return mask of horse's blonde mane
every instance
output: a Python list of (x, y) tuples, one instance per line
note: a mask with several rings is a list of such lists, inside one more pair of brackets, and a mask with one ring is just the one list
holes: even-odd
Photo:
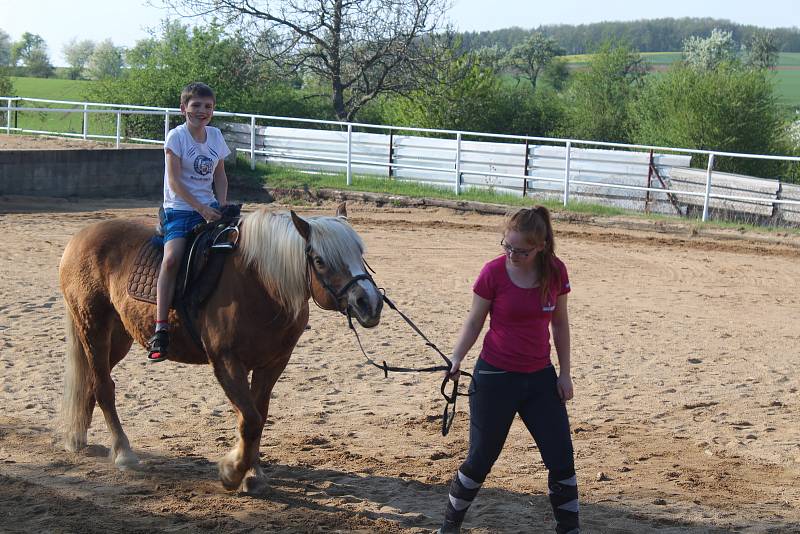
[[(297, 318), (309, 296), (307, 283), (307, 262), (305, 252), (305, 241), (295, 228), (289, 213), (285, 212), (274, 213), (262, 208), (243, 217), (240, 249), (246, 265), (255, 269), (268, 292), (289, 314)], [(361, 239), (343, 217), (313, 217), (305, 219), (311, 227), (311, 246), (335, 271), (346, 270), (350, 262), (361, 257), (364, 249)]]

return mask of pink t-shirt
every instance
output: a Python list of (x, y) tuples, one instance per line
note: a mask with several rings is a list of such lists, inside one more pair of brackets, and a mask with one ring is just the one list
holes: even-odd
[(549, 326), (558, 296), (570, 292), (570, 285), (566, 267), (562, 261), (554, 257), (556, 279), (551, 284), (550, 296), (543, 301), (540, 287), (530, 288), (520, 288), (513, 283), (506, 270), (506, 256), (503, 255), (485, 264), (473, 286), (473, 290), (478, 296), (491, 301), (489, 329), (484, 338), (481, 356), (486, 362), (496, 367), (513, 372), (534, 372), (550, 366), (550, 337)]

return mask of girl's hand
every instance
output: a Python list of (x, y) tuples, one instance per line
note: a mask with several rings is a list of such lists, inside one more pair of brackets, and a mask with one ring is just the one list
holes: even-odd
[(452, 363), (450, 370), (446, 372), (447, 377), (451, 380), (457, 380), (460, 376), (460, 368), (461, 360), (453, 358)]
[(557, 380), (557, 390), (562, 402), (566, 402), (573, 398), (574, 394), (573, 384), (570, 375), (560, 375)]

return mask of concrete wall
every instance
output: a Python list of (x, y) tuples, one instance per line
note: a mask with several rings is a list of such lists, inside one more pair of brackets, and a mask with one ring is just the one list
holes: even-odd
[(0, 195), (16, 195), (62, 197), (105, 197), (148, 196), (161, 194), (163, 186), (164, 158), (162, 148), (117, 149), (67, 150), (20, 150), (0, 151)]

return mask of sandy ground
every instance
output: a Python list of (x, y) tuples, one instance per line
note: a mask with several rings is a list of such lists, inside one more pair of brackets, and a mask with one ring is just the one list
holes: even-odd
[[(450, 478), (466, 453), (468, 421), (467, 403), (461, 402), (449, 437), (439, 435), (439, 375), (389, 375), (365, 364), (343, 317), (312, 308), (311, 321), (275, 391), (261, 455), (272, 482), (269, 492), (257, 497), (223, 491), (214, 464), (235, 442), (235, 418), (209, 367), (173, 364), (147, 365), (138, 345), (114, 371), (120, 416), (142, 464), (138, 471), (118, 471), (107, 459), (109, 435), (98, 409), (89, 436), (90, 448), (80, 453), (65, 453), (58, 430), (64, 344), (63, 302), (58, 289), (57, 266), (65, 244), (78, 229), (96, 220), (154, 214), (154, 206), (143, 201), (82, 201), (0, 198), (0, 389), (0, 532), (428, 532), (439, 526)], [(569, 404), (581, 496), (584, 533), (800, 532), (800, 379), (794, 366), (800, 362), (800, 294), (800, 238), (790, 234), (766, 238), (733, 232), (699, 233), (681, 224), (559, 218), (555, 222), (559, 254), (569, 266), (573, 291), (569, 296), (576, 398)], [(470, 301), (470, 285), (484, 262), (499, 253), (499, 217), (464, 214), (442, 209), (379, 208), (358, 203), (349, 205), (351, 222), (367, 243), (367, 258), (390, 297), (445, 351), (450, 352)], [(546, 476), (533, 441), (517, 421), (501, 456), (464, 524), (469, 533), (550, 532), (553, 526), (546, 493)], [(379, 327), (360, 333), (370, 356), (397, 365), (432, 365), (440, 362), (388, 308)], [(334, 204), (293, 206), (303, 214), (332, 213)]]

